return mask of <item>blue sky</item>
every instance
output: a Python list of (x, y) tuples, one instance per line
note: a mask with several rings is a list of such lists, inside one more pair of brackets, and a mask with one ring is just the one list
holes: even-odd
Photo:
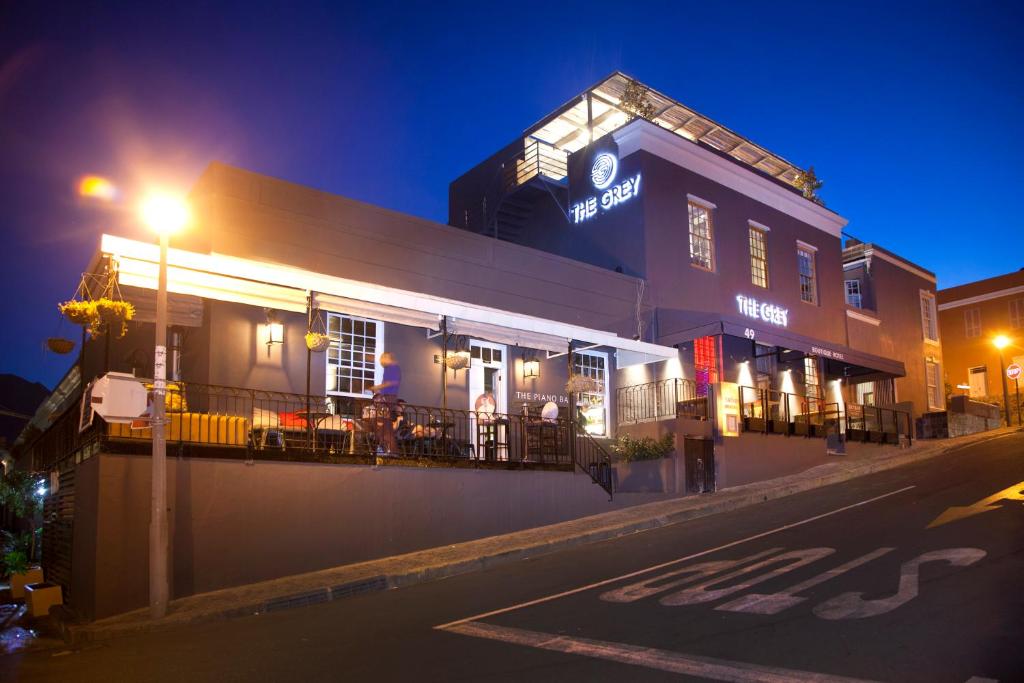
[(7, 257), (0, 271), (4, 293), (0, 313), (8, 328), (0, 338), (0, 372), (13, 372), (52, 386), (71, 361), (41, 351), (46, 336), (78, 336), (56, 313), (56, 302), (70, 297), (103, 229), (142, 234), (129, 212), (100, 212), (75, 202), (74, 179), (87, 172), (110, 176), (129, 195), (146, 182), (186, 188), (213, 159), (444, 222), (449, 182), (544, 115), (611, 71), (619, 68), (801, 166), (815, 165), (828, 206), (850, 219), (849, 233), (878, 243), (936, 272), (943, 287), (1023, 268), (1021, 219), (1013, 201), (1021, 196), (1023, 144), (1016, 128), (1024, 118), (1024, 53), (1018, 33), (1024, 16), (1021, 3), (459, 3), (269, 4), (246, 3), (7, 4), (0, 12), (0, 227)]

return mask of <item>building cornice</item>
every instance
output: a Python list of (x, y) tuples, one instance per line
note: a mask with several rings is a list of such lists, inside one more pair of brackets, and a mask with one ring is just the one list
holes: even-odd
[(614, 131), (613, 136), (619, 147), (620, 158), (642, 150), (699, 174), (838, 238), (847, 222), (845, 218), (762, 176), (742, 166), (734, 160), (719, 155), (656, 125), (639, 119)]
[(864, 249), (863, 256), (869, 259), (874, 258), (878, 258), (900, 268), (932, 283), (937, 283), (936, 275), (911, 265), (903, 260), (894, 257), (884, 252), (874, 249)]
[(963, 306), (970, 305), (1017, 294), (1024, 294), (1024, 285), (1000, 290), (962, 299), (946, 302), (938, 305), (938, 310), (941, 311)]

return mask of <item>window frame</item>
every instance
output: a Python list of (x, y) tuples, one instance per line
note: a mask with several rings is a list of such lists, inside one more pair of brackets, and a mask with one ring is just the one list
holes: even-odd
[[(804, 303), (812, 305), (819, 305), (819, 300), (816, 261), (817, 247), (797, 240), (798, 280), (798, 285), (800, 300)], [(801, 271), (801, 254), (805, 254), (809, 257), (810, 271), (809, 275), (811, 300), (804, 298), (804, 278), (809, 277)]]
[(1008, 318), (1009, 326), (1014, 329), (1019, 329), (1024, 328), (1024, 298), (1011, 299), (1008, 303)]
[[(604, 380), (602, 382), (602, 392), (580, 392), (589, 395), (602, 394), (602, 407), (604, 414), (604, 429), (603, 433), (587, 432), (591, 435), (605, 437), (611, 437), (610, 408), (610, 385), (612, 375), (609, 356), (607, 352), (588, 349), (573, 351), (573, 374), (578, 373), (577, 361), (584, 356), (601, 359), (603, 363)], [(579, 393), (576, 398), (576, 405), (579, 406)], [(569, 419), (575, 419), (574, 415)], [(582, 363), (579, 368), (582, 369)]]
[[(770, 289), (770, 276), (768, 256), (768, 247), (767, 240), (770, 229), (766, 226), (749, 221), (748, 224), (748, 244), (750, 260), (751, 274), (751, 283), (755, 286), (765, 289)], [(759, 236), (760, 240), (760, 248), (762, 256), (755, 256), (755, 234)], [(758, 282), (756, 265), (760, 264), (763, 270), (763, 282)]]
[[(844, 279), (844, 295), (845, 303), (858, 309), (863, 309), (863, 294), (861, 286), (861, 281), (858, 277), (853, 279)], [(855, 293), (856, 303), (851, 301), (850, 285), (855, 283), (857, 292)]]
[[(922, 335), (925, 342), (936, 344), (939, 343), (939, 330), (937, 314), (936, 298), (934, 293), (926, 290), (919, 290), (920, 298), (920, 310)], [(934, 336), (929, 336), (930, 331), (934, 331)], [(926, 316), (926, 301), (927, 305), (928, 316)]]
[[(714, 205), (710, 203), (688, 195), (687, 201), (688, 213), (688, 229), (689, 259), (690, 265), (700, 270), (708, 272), (715, 272), (716, 265), (714, 237), (714, 220), (713, 215)], [(696, 261), (695, 246), (695, 239), (706, 240), (708, 248), (708, 266)], [(707, 236), (695, 235), (694, 208), (703, 211), (706, 218), (705, 223), (707, 227)]]
[(964, 308), (964, 337), (970, 339), (979, 338), (982, 334), (981, 311), (980, 307)]
[[(375, 324), (374, 369), (374, 375), (373, 384), (380, 384), (383, 377), (383, 367), (380, 362), (380, 357), (385, 351), (384, 321), (338, 312), (325, 311), (325, 327), (330, 337), (331, 319), (336, 317), (340, 321), (347, 318), (354, 322), (358, 321)], [(332, 373), (337, 376), (338, 368), (344, 367), (351, 371), (356, 369), (354, 365), (342, 365), (339, 352), (339, 360), (336, 364), (331, 361), (331, 347), (340, 346), (341, 341), (331, 338), (325, 353), (325, 394), (329, 396), (337, 396), (357, 398), (367, 398), (372, 396), (372, 392), (350, 392), (327, 389), (331, 384), (331, 377)], [(342, 329), (343, 323), (339, 321), (338, 330)], [(365, 345), (361, 353), (366, 354)], [(363, 338), (369, 338), (364, 333)], [(342, 331), (340, 335), (347, 334)]]
[[(929, 411), (936, 410), (936, 411), (943, 410), (944, 406), (944, 398), (942, 395), (942, 383), (941, 368), (939, 363), (927, 358), (925, 360), (925, 372), (926, 400)], [(934, 384), (932, 384), (929, 375), (929, 368), (934, 368)]]

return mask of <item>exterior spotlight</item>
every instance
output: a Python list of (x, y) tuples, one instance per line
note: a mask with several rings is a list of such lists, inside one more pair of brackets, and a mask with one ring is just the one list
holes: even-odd
[(182, 230), (189, 221), (190, 211), (184, 200), (169, 194), (155, 194), (148, 197), (144, 202), (141, 209), (143, 219), (147, 226), (159, 235), (172, 235)]
[(284, 334), (283, 323), (280, 322), (277, 316), (277, 312), (271, 309), (266, 309), (267, 329), (267, 342), (266, 340), (268, 358), (270, 355), (270, 350), (273, 345), (283, 345), (284, 341)]
[(998, 349), (1001, 350), (1010, 344), (1009, 338), (1004, 335), (999, 335), (994, 338), (993, 341), (994, 346)]
[(524, 379), (535, 379), (539, 378), (539, 361), (536, 357), (532, 357), (523, 361), (523, 375)]

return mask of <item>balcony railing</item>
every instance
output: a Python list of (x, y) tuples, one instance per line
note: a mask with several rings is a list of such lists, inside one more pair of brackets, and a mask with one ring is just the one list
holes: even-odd
[(901, 439), (911, 440), (913, 435), (911, 414), (894, 409), (854, 404), (840, 404), (778, 391), (740, 386), (739, 390), (741, 421), (745, 431), (811, 436), (824, 436), (830, 433), (845, 433), (848, 440), (859, 440), (883, 443), (899, 443)]
[(504, 168), (503, 183), (505, 192), (510, 191), (536, 177), (542, 176), (556, 180), (561, 180), (567, 176), (567, 153), (551, 145), (537, 140), (524, 145), (524, 150), (506, 163)]
[(706, 396), (698, 396), (695, 381), (678, 378), (671, 378), (643, 384), (621, 387), (616, 391), (617, 421), (618, 425), (626, 425), (674, 418), (678, 416), (696, 419), (708, 419), (708, 400)]
[[(528, 467), (566, 470), (577, 466), (611, 493), (610, 456), (588, 434), (566, 418), (543, 419), (533, 415), (514, 415), (401, 404), (363, 399), (314, 396), (193, 383), (169, 383), (166, 399), (165, 435), (169, 454), (319, 462), (348, 462), (384, 464), (412, 459), (453, 466)], [(50, 469), (93, 443), (102, 443), (104, 451), (148, 453), (153, 429), (144, 419), (134, 424), (106, 423), (98, 417), (80, 433), (77, 406), (64, 415), (29, 447), (36, 469)]]

